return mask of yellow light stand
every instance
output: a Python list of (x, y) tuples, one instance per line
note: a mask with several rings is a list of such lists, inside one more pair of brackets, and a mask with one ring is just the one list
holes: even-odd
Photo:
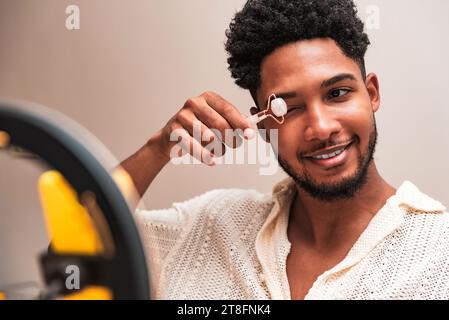
[[(39, 179), (38, 184), (40, 199), (45, 218), (48, 233), (51, 243), (52, 250), (57, 254), (102, 255), (104, 246), (95, 227), (93, 220), (84, 206), (80, 204), (76, 192), (59, 172), (53, 170), (43, 173)], [(64, 298), (69, 299), (79, 299), (83, 300), (94, 299), (112, 299), (112, 292), (107, 287), (95, 286), (90, 286)]]

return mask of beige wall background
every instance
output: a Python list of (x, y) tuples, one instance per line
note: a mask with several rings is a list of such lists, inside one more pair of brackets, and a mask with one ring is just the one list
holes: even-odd
[[(216, 91), (247, 113), (252, 104), (249, 94), (234, 84), (227, 70), (224, 33), (234, 13), (243, 6), (244, 0), (211, 1), (207, 0), (181, 1), (135, 0), (131, 1), (109, 0), (0, 0), (0, 97), (34, 101), (63, 113), (84, 126), (101, 140), (120, 161), (137, 149), (181, 107), (186, 99), (208, 90)], [(449, 205), (449, 126), (449, 110), (447, 94), (449, 67), (449, 18), (449, 2), (445, 0), (357, 0), (360, 16), (365, 19), (370, 5), (378, 6), (380, 15), (380, 28), (368, 30), (372, 43), (366, 58), (368, 71), (377, 73), (380, 78), (382, 105), (377, 115), (379, 142), (375, 159), (385, 178), (397, 188), (405, 179), (414, 182), (423, 191)], [(29, 161), (15, 160), (0, 153), (0, 284), (38, 278), (34, 255), (45, 247), (46, 237), (37, 197), (36, 184), (41, 169)], [(147, 208), (169, 207), (173, 201), (180, 201), (214, 188), (229, 187), (252, 188), (269, 193), (273, 184), (285, 176), (280, 172), (274, 176), (260, 176), (257, 165), (220, 166), (216, 167), (168, 165), (155, 181), (144, 198)], [(81, 13), (81, 30), (68, 31), (65, 27), (65, 8), (72, 3), (78, 5)]]

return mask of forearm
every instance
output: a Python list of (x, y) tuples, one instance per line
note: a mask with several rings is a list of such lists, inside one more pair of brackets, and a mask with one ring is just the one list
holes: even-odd
[(156, 176), (169, 161), (169, 157), (161, 152), (159, 151), (158, 142), (161, 133), (157, 133), (142, 147), (135, 153), (121, 163), (121, 166), (127, 171), (134, 183), (136, 189), (140, 196), (142, 197)]

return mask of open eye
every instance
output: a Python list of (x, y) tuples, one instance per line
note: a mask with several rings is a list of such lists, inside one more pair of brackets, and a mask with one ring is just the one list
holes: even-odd
[(329, 95), (329, 99), (332, 99), (342, 97), (348, 94), (351, 90), (347, 89), (335, 89), (331, 91), (330, 91)]

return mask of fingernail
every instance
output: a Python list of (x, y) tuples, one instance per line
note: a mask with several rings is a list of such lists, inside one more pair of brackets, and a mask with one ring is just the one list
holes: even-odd
[(247, 128), (246, 130), (245, 128), (243, 135), (244, 133), (244, 137), (248, 140), (252, 139), (254, 137), (255, 133), (253, 129), (251, 128)]

